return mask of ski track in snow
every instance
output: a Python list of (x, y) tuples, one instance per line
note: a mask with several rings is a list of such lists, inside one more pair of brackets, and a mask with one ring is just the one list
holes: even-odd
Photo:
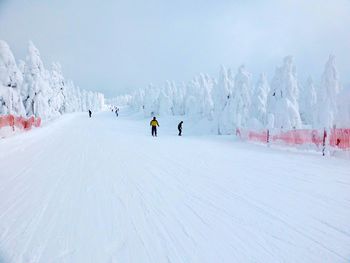
[(185, 136), (180, 138), (171, 130), (170, 121), (160, 121), (160, 134), (157, 139), (150, 136), (148, 121), (133, 117), (126, 110), (118, 120), (112, 112), (96, 113), (91, 120), (84, 114), (67, 115), (39, 129), (0, 141), (0, 262), (38, 263), (43, 262), (241, 262), (350, 262), (350, 161), (345, 160), (285, 151), (236, 142), (230, 136)]

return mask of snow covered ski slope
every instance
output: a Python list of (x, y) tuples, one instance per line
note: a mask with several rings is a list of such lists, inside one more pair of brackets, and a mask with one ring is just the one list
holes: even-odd
[(318, 262), (350, 262), (350, 160), (327, 158), (317, 155), (295, 153), (235, 142), (230, 136), (176, 136), (177, 123), (160, 119), (159, 138), (150, 137), (149, 121), (131, 117), (124, 113), (118, 120), (112, 112), (97, 113), (90, 120), (86, 114), (67, 115), (45, 127), (0, 141), (0, 262), (43, 262), (101, 263), (108, 262), (160, 262), (241, 262)]

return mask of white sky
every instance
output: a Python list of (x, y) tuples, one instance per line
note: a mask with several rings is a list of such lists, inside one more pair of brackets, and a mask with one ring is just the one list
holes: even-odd
[(132, 89), (146, 86), (151, 82), (159, 86), (167, 79), (178, 81), (189, 81), (196, 73), (204, 72), (216, 77), (221, 63), (235, 70), (243, 62), (255, 76), (265, 71), (271, 79), (275, 67), (280, 64), (285, 55), (294, 55), (301, 82), (310, 74), (318, 81), (329, 54), (335, 54), (343, 83), (350, 83), (350, 0), (264, 0), (224, 0), (220, 1), (199, 0), (195, 1), (187, 0), (127, 0), (123, 1), (113, 0), (94, 1), (82, 0), (0, 0), (0, 38), (8, 42), (17, 59), (25, 57), (27, 42), (31, 39), (39, 49), (46, 67), (53, 61), (61, 62), (65, 76), (74, 80), (76, 84), (86, 89), (102, 91), (108, 96), (120, 94)]

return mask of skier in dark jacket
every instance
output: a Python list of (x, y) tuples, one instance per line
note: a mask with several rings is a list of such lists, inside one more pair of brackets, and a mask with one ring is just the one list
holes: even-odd
[(183, 121), (181, 121), (178, 125), (178, 129), (179, 133), (178, 136), (182, 136), (182, 127)]
[(88, 110), (89, 116), (90, 119), (92, 115), (92, 111), (90, 110)]
[(159, 127), (159, 124), (157, 120), (156, 121), (156, 117), (153, 117), (153, 118), (150, 123), (150, 125), (152, 128), (152, 134), (153, 138), (155, 135), (157, 138), (157, 127)]

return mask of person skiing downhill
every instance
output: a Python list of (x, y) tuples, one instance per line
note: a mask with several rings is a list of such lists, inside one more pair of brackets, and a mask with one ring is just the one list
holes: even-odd
[(88, 110), (89, 116), (90, 119), (92, 115), (92, 111), (90, 110)]
[(178, 136), (182, 136), (182, 127), (183, 121), (181, 121), (178, 125), (178, 129), (179, 133)]
[(115, 111), (116, 117), (120, 116), (119, 115), (119, 108), (116, 108)]
[(150, 124), (152, 131), (152, 136), (155, 137), (153, 136), (157, 137), (157, 127), (159, 127), (159, 124), (157, 120), (156, 121), (156, 117), (153, 117), (153, 118), (150, 123)]

